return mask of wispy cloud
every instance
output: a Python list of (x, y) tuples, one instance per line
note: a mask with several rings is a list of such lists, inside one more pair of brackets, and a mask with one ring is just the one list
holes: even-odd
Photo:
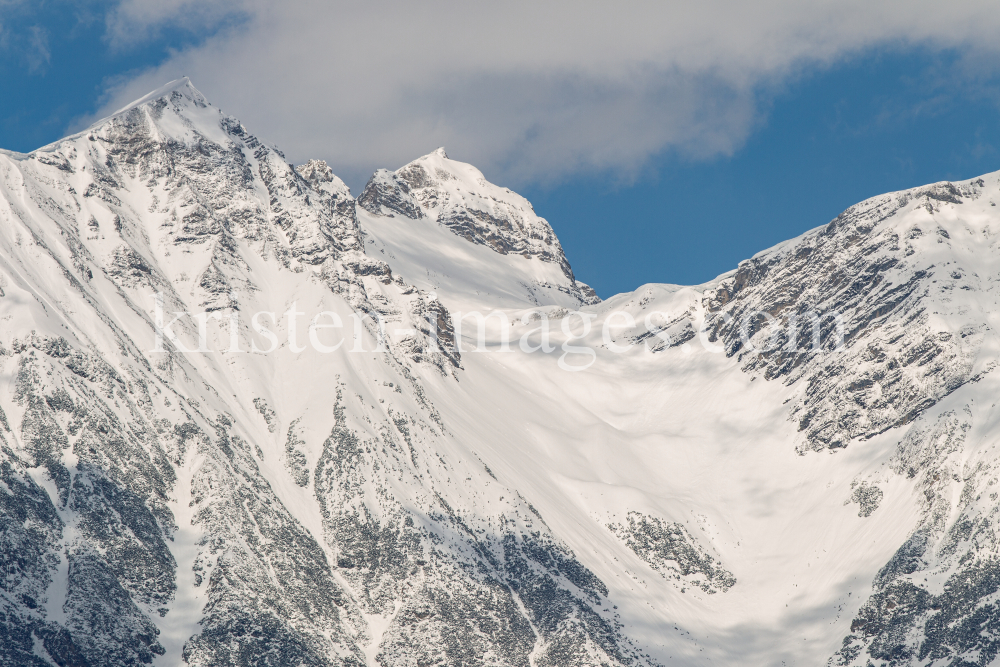
[(26, 60), (29, 73), (43, 73), (51, 61), (51, 51), (49, 45), (49, 39), (48, 32), (45, 28), (36, 25), (28, 28), (26, 43), (26, 47), (24, 55)]
[(106, 16), (107, 38), (113, 49), (124, 49), (151, 38), (165, 28), (179, 29), (199, 34), (210, 33), (225, 25), (249, 20), (257, 4), (240, 0), (121, 0)]
[(38, 6), (26, 0), (0, 0), (0, 49), (5, 59), (10, 59), (26, 69), (29, 74), (44, 74), (52, 62), (52, 52), (50, 46), (50, 32), (37, 15)]
[(621, 5), (585, 0), (540, 3), (376, 2), (362, 3), (153, 0), (124, 0), (108, 18), (109, 39), (120, 44), (165, 27), (214, 26), (215, 33), (194, 46), (173, 53), (162, 65), (111, 85), (105, 110), (116, 108), (177, 76), (189, 75), (213, 102), (245, 121), (258, 135), (277, 142), (296, 162), (312, 156), (325, 158), (350, 181), (358, 182), (376, 166), (397, 166), (442, 144), (455, 157), (476, 163), (492, 178), (514, 184), (530, 179), (558, 180), (583, 171), (610, 171), (626, 178), (641, 171), (652, 157), (667, 150), (698, 159), (736, 151), (765, 115), (769, 93), (803, 71), (832, 64), (873, 47), (954, 49), (995, 63), (1000, 17), (993, 2), (966, 2), (959, 5), (920, 0), (878, 3), (849, 0), (673, 3), (637, 2)]

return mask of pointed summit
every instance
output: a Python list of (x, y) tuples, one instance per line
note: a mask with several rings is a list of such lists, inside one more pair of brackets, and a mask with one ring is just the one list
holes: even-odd
[[(101, 130), (114, 120), (122, 117), (136, 109), (154, 104), (159, 100), (169, 100), (160, 107), (161, 111), (171, 101), (177, 112), (183, 107), (200, 112), (199, 114), (184, 113), (192, 121), (197, 115), (201, 119), (194, 125), (206, 125), (210, 128), (217, 126), (222, 115), (220, 110), (213, 108), (202, 93), (195, 88), (188, 77), (182, 77), (160, 87), (92, 123), (82, 130), (34, 150), (29, 155), (40, 153), (51, 153), (67, 142), (71, 142), (78, 138)], [(209, 129), (216, 139), (221, 138), (218, 134)], [(205, 117), (206, 111), (212, 117)]]
[(160, 98), (168, 96), (175, 92), (179, 94), (198, 105), (203, 107), (209, 105), (208, 101), (201, 92), (194, 87), (189, 78), (185, 76), (170, 82), (154, 90), (113, 113), (112, 116), (117, 116), (129, 110)]
[(188, 77), (182, 77), (166, 84), (156, 89), (93, 123), (82, 132), (87, 133), (104, 125), (112, 119), (120, 116), (134, 109), (151, 103), (157, 100), (169, 97), (176, 101), (185, 100), (196, 108), (206, 109), (210, 104), (202, 93), (195, 88)]
[(186, 144), (201, 136), (223, 146), (246, 131), (237, 119), (225, 116), (220, 109), (212, 106), (204, 95), (193, 85), (188, 77), (182, 77), (152, 91), (93, 124), (80, 134), (104, 136), (109, 132), (131, 132), (138, 125), (145, 126), (157, 140), (168, 138)]

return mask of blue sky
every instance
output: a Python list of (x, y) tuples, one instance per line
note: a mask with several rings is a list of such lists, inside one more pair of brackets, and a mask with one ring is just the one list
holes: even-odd
[[(510, 27), (496, 28), (503, 40), (476, 34), (463, 46), (464, 35), (484, 17), (450, 13), (421, 30), (463, 52), (408, 42), (419, 18), (401, 18), (399, 32), (383, 21), (380, 35), (306, 43), (313, 23), (331, 34), (352, 34), (371, 24), (370, 17), (343, 11), (327, 17), (314, 7), (280, 13), (255, 3), (193, 4), (183, 0), (28, 4), (0, 0), (0, 147), (25, 152), (55, 140), (115, 106), (175, 77), (187, 74), (210, 99), (297, 160), (326, 158), (356, 191), (375, 167), (395, 168), (443, 143), (452, 157), (477, 164), (489, 179), (522, 192), (554, 226), (578, 276), (605, 297), (650, 282), (698, 283), (708, 280), (762, 249), (824, 223), (855, 202), (880, 193), (935, 181), (964, 179), (1000, 169), (1000, 58), (989, 46), (992, 27), (974, 12), (953, 25), (933, 15), (923, 27), (884, 17), (856, 19), (834, 3), (815, 20), (778, 2), (758, 28), (736, 18), (731, 27), (687, 15), (678, 29), (628, 39), (630, 29), (639, 34), (643, 16), (621, 18), (618, 24), (580, 19), (572, 36), (557, 44), (527, 32), (518, 48), (509, 46)], [(593, 35), (611, 35), (597, 49)], [(525, 44), (539, 53), (525, 60)], [(547, 16), (533, 17), (543, 30)]]
[(829, 69), (804, 76), (774, 98), (765, 121), (733, 155), (703, 160), (684, 159), (668, 153), (657, 158), (648, 174), (627, 187), (602, 178), (579, 178), (553, 188), (526, 187), (521, 190), (554, 225), (579, 278), (592, 281), (603, 297), (649, 282), (700, 283), (711, 279), (759, 251), (828, 222), (846, 208), (869, 197), (942, 180), (961, 180), (1000, 170), (1000, 89), (974, 91), (948, 90), (929, 84), (935, 73), (951, 71), (956, 54), (912, 51), (901, 53), (869, 53)]

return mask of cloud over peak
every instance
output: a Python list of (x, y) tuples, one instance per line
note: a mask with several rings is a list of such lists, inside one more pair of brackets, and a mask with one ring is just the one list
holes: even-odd
[(195, 45), (172, 53), (162, 64), (111, 86), (104, 111), (113, 110), (172, 79), (187, 74), (215, 104), (245, 121), (254, 132), (275, 142), (296, 162), (321, 157), (350, 182), (358, 183), (377, 166), (396, 167), (443, 144), (458, 158), (478, 165), (492, 179), (515, 185), (528, 180), (558, 180), (580, 172), (611, 171), (627, 178), (664, 150), (696, 158), (732, 153), (762, 119), (762, 99), (795, 75), (877, 47), (948, 49), (993, 60), (1000, 19), (992, 1), (946, 5), (936, 2), (723, 2), (685, 3), (639, 2), (624, 6), (592, 1), (510, 2), (490, 5), (450, 2), (292, 3), (124, 0), (108, 17), (108, 38), (121, 49), (156, 29), (212, 26), (213, 32)]

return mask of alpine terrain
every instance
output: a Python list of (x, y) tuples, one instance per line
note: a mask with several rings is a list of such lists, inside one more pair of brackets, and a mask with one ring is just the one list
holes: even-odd
[(79, 133), (28, 154), (0, 153), (0, 664), (14, 666), (344, 666), (985, 665), (1000, 660), (1000, 368), (1000, 173), (879, 196), (701, 286), (647, 285), (603, 302), (576, 277), (553, 231), (526, 200), (438, 150), (394, 171), (378, 170), (356, 198), (322, 160), (295, 166), (182, 78)]

